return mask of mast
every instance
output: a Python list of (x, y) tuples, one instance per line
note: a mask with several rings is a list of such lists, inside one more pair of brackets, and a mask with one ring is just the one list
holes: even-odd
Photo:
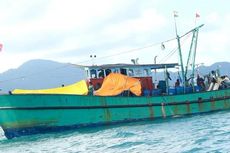
[(177, 31), (176, 17), (178, 17), (177, 12), (174, 11), (174, 17), (175, 29), (177, 41), (179, 54), (180, 62), (181, 69), (182, 79), (182, 84), (185, 85), (185, 76), (183, 62), (182, 52), (181, 51), (180, 38)]
[(192, 81), (192, 85), (194, 88), (194, 82), (195, 74), (194, 70), (195, 72), (195, 65), (196, 53), (197, 43), (198, 37), (198, 33), (199, 29), (197, 29), (193, 32), (196, 34), (195, 38), (194, 42), (195, 40), (194, 50), (193, 54), (192, 69), (192, 75), (191, 73)]

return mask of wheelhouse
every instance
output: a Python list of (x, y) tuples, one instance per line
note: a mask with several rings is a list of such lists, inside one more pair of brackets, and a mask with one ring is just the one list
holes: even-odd
[(153, 80), (154, 80), (154, 74), (153, 76), (154, 70), (161, 69), (175, 68), (175, 66), (178, 66), (178, 63), (172, 63), (168, 64), (114, 64), (98, 65), (94, 65), (85, 67), (86, 76), (87, 76), (90, 81), (93, 85), (96, 90), (102, 83), (104, 78), (110, 74), (110, 72), (123, 74), (128, 76), (138, 78), (141, 82), (143, 90), (144, 89), (153, 90), (155, 87)]

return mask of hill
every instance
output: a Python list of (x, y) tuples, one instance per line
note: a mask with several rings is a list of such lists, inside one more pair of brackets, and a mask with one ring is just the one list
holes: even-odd
[(42, 60), (38, 59), (40, 60), (32, 60), (25, 63), (16, 69), (11, 69), (5, 72), (0, 74), (0, 85), (1, 93), (5, 93), (16, 88), (31, 89), (36, 89), (49, 88), (58, 87), (62, 85), (62, 84), (67, 85), (85, 79), (84, 70), (79, 67), (76, 66), (71, 64), (61, 63), (53, 61), (47, 60)]
[[(66, 85), (74, 83), (86, 78), (85, 74), (83, 69), (75, 65), (46, 60), (36, 59), (38, 60), (32, 60), (25, 63), (16, 69), (11, 69), (5, 72), (0, 74), (0, 85), (1, 93), (5, 93), (16, 88), (29, 89), (37, 89), (52, 88), (61, 86), (62, 84)], [(198, 69), (199, 73), (203, 75), (208, 74), (211, 70), (215, 70), (219, 68), (222, 75), (230, 75), (229, 66), (230, 68), (230, 62), (219, 62), (209, 66), (200, 66)], [(172, 80), (170, 84), (173, 85), (174, 81), (177, 77), (177, 72), (170, 72)], [(157, 75), (158, 79), (164, 79), (164, 72), (158, 72)]]

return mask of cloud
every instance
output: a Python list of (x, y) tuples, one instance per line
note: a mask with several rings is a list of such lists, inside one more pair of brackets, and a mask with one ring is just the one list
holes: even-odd
[(204, 30), (205, 31), (201, 30), (200, 39), (198, 51), (198, 61), (202, 61), (206, 64), (209, 65), (217, 61), (230, 61), (228, 54), (230, 46), (229, 41), (230, 43), (230, 36), (229, 38), (230, 32), (229, 28), (230, 24), (230, 14), (226, 14), (222, 16), (215, 12), (211, 12), (207, 17), (207, 23), (206, 28), (204, 26)]
[[(16, 1), (10, 0), (8, 1), (0, 2), (0, 41), (4, 46), (3, 52), (0, 58), (15, 59), (10, 64), (6, 64), (9, 60), (1, 60), (1, 65), (5, 65), (12, 66), (29, 59), (40, 58), (76, 63), (80, 61), (88, 60), (89, 54), (95, 54), (99, 57), (106, 55), (111, 55), (120, 52), (124, 52), (131, 49), (145, 46), (149, 44), (157, 43), (175, 37), (173, 20), (171, 12), (177, 8), (179, 12), (178, 25), (179, 34), (189, 31), (194, 25), (194, 20), (190, 19), (193, 15), (189, 14), (198, 10), (201, 16), (197, 23), (205, 23), (205, 25), (200, 31), (198, 43), (197, 61), (211, 63), (217, 61), (225, 60), (230, 61), (227, 55), (229, 38), (230, 14), (225, 11), (229, 9), (225, 6), (220, 8), (208, 9), (217, 4), (211, 2), (209, 7), (204, 9), (198, 6), (206, 6), (206, 3), (195, 1), (194, 4), (201, 4), (195, 6), (187, 7), (186, 2), (175, 5), (173, 2), (153, 0), (155, 1), (144, 1), (134, 0), (130, 1), (114, 0), (99, 0), (95, 1), (89, 0), (46, 0), (36, 1), (24, 0)], [(140, 57), (140, 61), (145, 58), (145, 62), (152, 62), (154, 56), (159, 55), (158, 60), (163, 59), (176, 45), (166, 44), (166, 50), (161, 51), (159, 46), (154, 47), (121, 56), (111, 57), (110, 60), (104, 59), (99, 62), (119, 62), (120, 60), (129, 62), (131, 58)], [(169, 61), (177, 61), (176, 57), (172, 57)], [(24, 57), (17, 58), (19, 55)], [(189, 47), (184, 50), (187, 51)]]
[[(119, 7), (122, 1), (117, 1), (113, 0), (109, 2), (105, 0), (93, 1), (86, 0), (86, 1), (75, 0), (59, 1), (61, 0), (49, 1), (43, 1), (39, 3), (31, 3), (31, 1), (24, 1), (20, 2), (4, 4), (9, 7), (12, 7), (13, 10), (7, 10), (6, 14), (3, 21), (4, 25), (0, 30), (0, 34), (7, 45), (6, 46), (13, 46), (11, 47), (7, 48), (13, 52), (21, 51), (19, 52), (29, 52), (38, 51), (42, 49), (42, 48), (48, 50), (53, 46), (53, 48), (57, 48), (66, 44), (67, 49), (69, 48), (67, 42), (74, 42), (73, 40), (82, 47), (89, 43), (94, 42), (100, 34), (96, 29), (101, 29), (108, 24), (105, 20), (109, 20), (110, 16), (113, 16), (117, 12), (114, 10), (124, 9), (127, 4), (123, 2), (121, 8)], [(7, 41), (12, 43), (8, 45)], [(39, 9), (43, 6), (43, 9)], [(92, 38), (92, 34), (95, 35)], [(17, 4), (19, 4), (17, 8)], [(43, 13), (36, 13), (41, 12)]]
[(113, 36), (113, 38), (116, 37), (120, 38), (120, 36), (128, 36), (134, 33), (138, 34), (141, 33), (145, 33), (149, 31), (157, 31), (164, 26), (165, 26), (166, 21), (164, 17), (156, 12), (154, 9), (150, 9), (152, 10), (147, 10), (143, 12), (137, 17), (136, 18), (125, 21), (115, 24), (112, 26), (110, 26), (104, 30), (105, 35)]

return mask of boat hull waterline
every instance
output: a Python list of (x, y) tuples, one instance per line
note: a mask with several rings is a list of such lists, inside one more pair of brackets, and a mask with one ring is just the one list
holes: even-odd
[(53, 131), (62, 131), (71, 129), (91, 126), (108, 125), (118, 123), (129, 122), (149, 119), (152, 120), (158, 118), (164, 118), (183, 115), (188, 115), (207, 112), (230, 109), (230, 89), (221, 90), (177, 95), (140, 97), (123, 97), (117, 96), (112, 97), (88, 96), (48, 94), (31, 94), (9, 95), (2, 95), (0, 98), (0, 125), (2, 128), (6, 137), (10, 139), (11, 138), (27, 135), (41, 133), (45, 133)]

